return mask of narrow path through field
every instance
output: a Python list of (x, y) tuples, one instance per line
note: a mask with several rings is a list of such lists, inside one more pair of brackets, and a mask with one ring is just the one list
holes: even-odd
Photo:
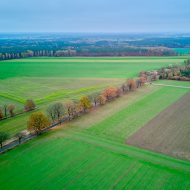
[(158, 83), (151, 83), (156, 86), (161, 86), (172, 87), (179, 88), (190, 89), (190, 87), (181, 86), (173, 85), (169, 85)]

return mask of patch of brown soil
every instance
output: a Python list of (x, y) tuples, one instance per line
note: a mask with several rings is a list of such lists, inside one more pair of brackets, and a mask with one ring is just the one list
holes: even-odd
[(166, 109), (154, 118), (147, 124), (130, 137), (128, 139), (126, 143), (132, 145), (157, 152), (169, 155), (175, 157), (187, 160), (190, 160), (190, 93), (188, 93), (175, 103)]

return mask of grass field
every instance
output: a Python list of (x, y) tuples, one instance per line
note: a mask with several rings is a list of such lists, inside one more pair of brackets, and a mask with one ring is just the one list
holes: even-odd
[[(156, 115), (189, 91), (189, 89), (179, 89), (176, 91), (172, 88), (153, 86), (147, 86), (104, 106), (69, 124), (61, 126), (51, 132), (21, 146), (0, 156), (0, 185), (2, 189), (17, 189), (22, 186), (22, 189), (100, 189), (183, 189), (187, 190), (190, 186), (190, 163), (140, 149), (131, 147), (124, 144), (126, 139)], [(134, 117), (134, 110), (136, 114)]]
[(88, 129), (90, 134), (101, 136), (105, 138), (112, 138), (116, 141), (120, 141), (123, 142), (131, 135), (136, 131), (145, 125), (148, 121), (159, 113), (163, 110), (168, 106), (174, 102), (180, 97), (184, 95), (187, 91), (187, 90), (176, 89), (170, 88), (162, 88), (154, 92), (152, 92), (136, 102), (135, 101), (132, 105), (128, 106), (114, 114), (107, 117), (102, 121), (101, 122), (94, 125), (90, 128)]
[[(79, 99), (82, 95), (94, 92), (99, 91), (107, 86), (122, 84), (126, 78), (132, 77), (136, 77), (139, 72), (143, 70), (149, 70), (158, 68), (172, 64), (177, 64), (175, 63), (183, 64), (186, 57), (123, 57), (119, 58), (117, 57), (113, 58), (105, 57), (100, 58), (31, 58), (15, 60), (1, 61), (0, 64), (0, 106), (7, 104), (16, 104), (16, 111), (19, 111), (23, 109), (23, 105), (26, 99), (33, 99), (36, 103), (40, 111), (41, 110), (45, 110), (49, 104), (58, 101), (65, 101), (68, 99)], [(25, 114), (0, 122), (0, 131), (8, 131), (12, 135), (21, 130), (25, 129), (29, 114)]]
[(24, 59), (4, 61), (0, 62), (0, 79), (5, 79), (15, 77), (54, 77), (77, 78), (85, 78), (83, 77), (90, 78), (121, 78), (136, 77), (139, 71), (146, 70), (156, 69), (162, 67), (167, 66), (171, 64), (182, 63), (187, 57), (134, 57), (108, 58), (103, 58), (38, 58)]
[(187, 190), (190, 186), (190, 163), (173, 159), (162, 155), (152, 153), (113, 142), (104, 140), (100, 138), (77, 132), (68, 133), (59, 129), (60, 130), (41, 136), (41, 137), (23, 145), (5, 154), (0, 156), (0, 183), (1, 189), (11, 190), (20, 188), (25, 189), (153, 189), (182, 189)]
[[(37, 104), (38, 110), (42, 110), (45, 111), (48, 105), (52, 104), (54, 102), (59, 101), (64, 102), (70, 99), (80, 99), (81, 96), (90, 94), (94, 92), (100, 91), (107, 86), (120, 84), (125, 80), (117, 79), (74, 79), (56, 78), (50, 79), (52, 78), (39, 78), (41, 79), (33, 78), (22, 78), (18, 79), (14, 81), (14, 78), (8, 79), (0, 84), (0, 89), (7, 89), (6, 92), (0, 91), (0, 105), (4, 105), (5, 103), (9, 104), (11, 103), (16, 105), (17, 109), (16, 111), (22, 110), (24, 106), (24, 102), (28, 99), (34, 99), (36, 104)], [(16, 116), (16, 117), (5, 120), (0, 122), (0, 131), (6, 131), (13, 135), (19, 131), (26, 129), (26, 125), (28, 118), (31, 113), (24, 113), (26, 114)], [(20, 84), (22, 88), (18, 88), (18, 84)]]
[[(151, 85), (147, 85), (143, 87), (103, 106), (98, 108), (78, 119), (69, 123), (60, 126), (4, 154), (0, 155), (0, 186), (2, 190), (31, 189), (122, 189), (140, 190), (145, 189), (156, 190), (154, 189), (176, 190), (180, 189), (189, 190), (190, 186), (190, 162), (176, 159), (171, 157), (126, 145), (127, 139), (145, 125), (151, 120), (190, 91), (188, 88), (179, 88)], [(22, 89), (31, 88), (40, 109), (44, 110), (49, 103), (57, 100), (64, 101), (68, 98), (78, 98), (84, 93), (98, 90), (107, 85), (116, 85), (125, 80), (124, 78), (134, 76), (142, 69), (151, 69), (177, 62), (183, 63), (183, 57), (159, 58), (134, 58), (127, 58), (82, 58), (75, 58), (55, 59), (56, 63), (51, 59), (47, 59), (50, 62), (46, 65), (46, 59), (30, 59), (27, 64), (37, 64), (41, 60), (40, 64), (46, 66), (53, 64), (59, 69), (67, 64), (68, 73), (71, 73), (70, 69), (72, 64), (88, 68), (96, 69), (95, 59), (97, 63), (97, 70), (86, 73), (88, 69), (81, 69), (81, 73), (76, 75), (75, 66), (69, 80), (66, 75), (60, 76), (56, 70), (57, 76), (47, 77), (50, 73), (49, 69), (43, 67), (42, 72), (42, 77), (39, 77), (37, 71), (26, 76), (22, 73), (20, 77), (12, 71), (12, 77), (4, 77), (1, 81), (0, 86), (9, 92), (15, 92), (17, 98), (23, 98), (27, 96), (28, 90), (18, 90), (13, 86), (9, 88), (7, 81), (16, 79), (26, 87)], [(29, 113), (0, 123), (0, 129), (9, 131), (12, 135), (18, 130), (25, 129), (24, 124), (27, 120)], [(119, 64), (124, 65), (119, 72), (120, 65), (115, 69), (115, 64)], [(17, 65), (25, 64), (26, 60), (22, 59)], [(102, 73), (106, 67), (105, 78)], [(63, 80), (63, 87), (61, 82), (58, 80)], [(126, 72), (126, 77), (122, 74)], [(14, 102), (19, 102), (16, 98)], [(76, 76), (72, 77), (74, 72)], [(76, 94), (75, 87), (78, 90)]]
[(157, 80), (159, 81), (154, 81), (154, 84), (158, 84), (169, 85), (180, 87), (186, 87), (190, 88), (190, 83), (188, 81), (184, 81), (170, 80)]

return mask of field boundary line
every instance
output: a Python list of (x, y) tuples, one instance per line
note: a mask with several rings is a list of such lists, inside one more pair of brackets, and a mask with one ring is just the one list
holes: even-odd
[(162, 167), (164, 168), (166, 167), (172, 170), (185, 173), (189, 175), (190, 169), (190, 162), (183, 160), (178, 159), (167, 155), (157, 153), (143, 149), (138, 148), (125, 144), (115, 142), (107, 139), (103, 139), (99, 137), (90, 135), (85, 133), (74, 131), (67, 136), (76, 140), (78, 140), (77, 139), (90, 144), (101, 147), (113, 152), (113, 153), (121, 155), (126, 156), (129, 158), (131, 158), (157, 166), (158, 164)]
[(172, 87), (179, 88), (190, 89), (190, 87), (180, 86), (174, 85), (170, 85), (158, 83), (159, 84), (152, 83), (153, 85), (158, 86)]

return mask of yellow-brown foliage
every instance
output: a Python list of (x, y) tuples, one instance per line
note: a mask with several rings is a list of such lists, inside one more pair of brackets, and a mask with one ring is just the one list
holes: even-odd
[(47, 116), (46, 116), (41, 112), (37, 112), (32, 114), (31, 115), (28, 122), (28, 129), (30, 132), (34, 132), (33, 131), (37, 133), (38, 134), (44, 129), (48, 127), (50, 124), (49, 120), (48, 120)]

